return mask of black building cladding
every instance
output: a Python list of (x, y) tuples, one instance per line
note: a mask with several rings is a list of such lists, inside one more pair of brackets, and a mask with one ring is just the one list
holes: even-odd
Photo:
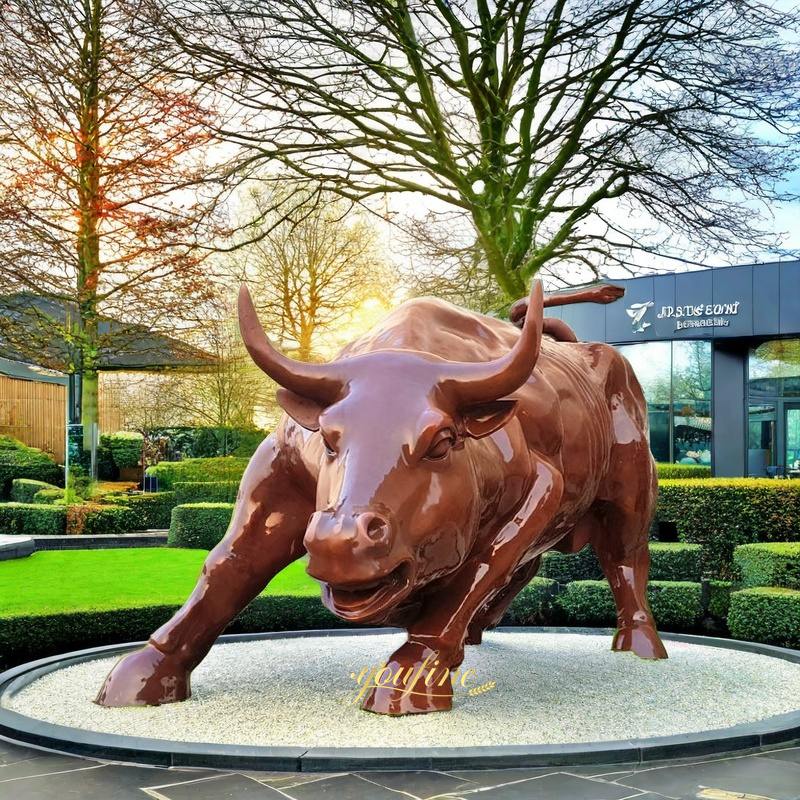
[(658, 461), (710, 464), (717, 476), (784, 475), (800, 477), (800, 261), (705, 269), (612, 281), (626, 289), (625, 297), (607, 305), (580, 304), (547, 309), (548, 315), (559, 317), (572, 326), (580, 339), (609, 342), (617, 346), (630, 360), (647, 396), (651, 428), (651, 446)]

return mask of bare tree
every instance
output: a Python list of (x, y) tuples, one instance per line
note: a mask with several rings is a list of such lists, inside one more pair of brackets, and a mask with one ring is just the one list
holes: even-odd
[[(327, 336), (329, 351), (333, 334), (352, 321), (361, 303), (371, 296), (390, 300), (395, 283), (383, 258), (375, 229), (361, 214), (352, 213), (351, 205), (329, 194), (313, 192), (291, 183), (285, 183), (267, 194), (254, 191), (251, 196), (257, 219), (245, 232), (252, 241), (243, 251), (243, 273), (253, 287), (256, 304), (264, 324), (284, 347), (295, 350), (299, 360), (310, 360), (317, 353), (323, 336)], [(289, 197), (295, 209), (290, 213), (286, 213)]]
[(198, 188), (207, 170), (210, 114), (197, 87), (190, 87), (169, 72), (170, 52), (141, 38), (139, 0), (16, 0), (3, 3), (0, 19), (0, 276), (3, 294), (14, 293), (21, 313), (5, 321), (2, 336), (29, 360), (83, 375), (82, 421), (88, 439), (90, 423), (97, 420), (97, 373), (105, 357), (133, 341), (141, 351), (143, 329), (174, 332), (211, 293), (197, 241), (208, 234), (214, 200)]
[(780, 180), (798, 163), (800, 66), (794, 15), (757, 0), (548, 0), (541, 4), (526, 0), (269, 0), (150, 0), (158, 27), (178, 42), (188, 57), (184, 74), (213, 85), (243, 111), (217, 132), (245, 148), (243, 170), (271, 161), (356, 203), (395, 193), (416, 193), (469, 216), (489, 270), (508, 297), (521, 295), (530, 277), (549, 262), (570, 260), (595, 269), (600, 261), (628, 263), (638, 249), (673, 254), (671, 243), (678, 238), (706, 251), (775, 251), (774, 235), (765, 233), (758, 211), (794, 196), (780, 190)]

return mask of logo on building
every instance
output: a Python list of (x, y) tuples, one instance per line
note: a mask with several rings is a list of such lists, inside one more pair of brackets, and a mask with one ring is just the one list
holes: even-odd
[(631, 323), (635, 332), (643, 332), (652, 324), (644, 321), (647, 310), (655, 304), (652, 300), (644, 303), (634, 303), (626, 308), (626, 312), (631, 319)]

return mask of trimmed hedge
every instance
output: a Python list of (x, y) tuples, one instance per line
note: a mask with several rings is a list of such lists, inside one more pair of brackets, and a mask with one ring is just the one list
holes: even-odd
[(39, 449), (26, 446), (17, 440), (7, 436), (0, 436), (0, 499), (9, 499), (13, 479), (21, 478), (41, 481), (58, 486), (62, 486), (64, 480), (63, 469), (56, 464), (51, 457)]
[(124, 506), (104, 505), (93, 503), (73, 504), (67, 506), (67, 533), (74, 534), (94, 535), (107, 534), (117, 535), (125, 533), (134, 528), (134, 514), (130, 509)]
[(174, 490), (176, 497), (176, 503), (180, 505), (201, 502), (220, 502), (231, 503), (235, 502), (240, 481), (236, 480), (228, 481), (209, 481), (205, 482), (195, 481), (179, 481), (174, 484)]
[(778, 543), (762, 543), (737, 546), (734, 552), (734, 560), (743, 587), (779, 587), (800, 590), (800, 542), (782, 542)]
[[(700, 560), (702, 548), (697, 544), (650, 542), (650, 553), (651, 557), (650, 580), (679, 581), (699, 581), (701, 576)], [(588, 545), (575, 554), (566, 554), (555, 551), (548, 551), (543, 556), (539, 576), (551, 579), (563, 584), (583, 580), (599, 580), (603, 578), (602, 570), (592, 547)]]
[(172, 510), (177, 505), (176, 492), (157, 492), (142, 494), (123, 494), (104, 497), (104, 501), (108, 503), (127, 507), (131, 513), (130, 518), (131, 530), (164, 529), (170, 527)]
[(42, 489), (35, 494), (32, 500), (33, 504), (40, 504), (51, 505), (64, 498), (65, 496), (65, 490), (61, 488), (54, 488), (52, 489)]
[(224, 457), (188, 459), (182, 461), (172, 462), (163, 461), (147, 468), (146, 475), (158, 478), (159, 490), (173, 490), (175, 482), (217, 481), (240, 480), (249, 461), (248, 457)]
[[(31, 616), (0, 617), (0, 669), (61, 652), (108, 644), (147, 640), (154, 631), (170, 619), (180, 607), (179, 605), (153, 605), (149, 606), (99, 611), (77, 611), (54, 614)], [(318, 597), (300, 596), (259, 596), (248, 605), (224, 632), (236, 633), (290, 630), (323, 629), (343, 627), (346, 623), (328, 611)]]
[[(701, 597), (701, 587), (699, 583), (687, 582), (653, 581), (648, 584), (648, 599), (657, 624), (662, 628), (683, 630), (694, 628), (702, 616)], [(562, 610), (569, 622), (579, 625), (616, 625), (616, 608), (610, 587), (606, 581), (586, 581), (571, 582), (555, 599), (555, 604)]]
[(727, 622), (731, 635), (735, 638), (794, 648), (800, 647), (800, 591), (790, 589), (770, 587), (742, 589), (731, 594), (729, 612)]
[(26, 503), (32, 503), (36, 494), (41, 490), (51, 490), (62, 491), (52, 484), (42, 481), (23, 478), (17, 478), (12, 481), (11, 493), (11, 500), (15, 502)]
[(710, 466), (695, 464), (656, 463), (658, 479), (703, 479), (712, 477), (711, 468)]
[(555, 580), (539, 577), (535, 577), (517, 594), (508, 609), (501, 624), (536, 626), (536, 625), (548, 625), (552, 617), (552, 608), (553, 600), (558, 589), (558, 584)]
[(178, 505), (173, 509), (168, 537), (168, 545), (175, 547), (195, 548), (211, 550), (222, 539), (225, 534), (231, 518), (234, 506), (230, 503), (193, 503), (195, 504)]
[(563, 584), (579, 580), (597, 580), (603, 577), (601, 568), (593, 549), (590, 545), (586, 546), (576, 553), (565, 554), (554, 550), (544, 553), (538, 573), (540, 577), (547, 578)]
[(0, 508), (0, 530), (3, 534), (36, 536), (41, 535), (63, 535), (66, 531), (66, 510), (65, 506), (18, 503), (1, 503)]
[(800, 481), (781, 481), (769, 479), (736, 479), (712, 478), (700, 480), (668, 480), (660, 482), (657, 509), (657, 521), (673, 523), (681, 541), (701, 544), (703, 549), (701, 562), (704, 573), (714, 578), (731, 579), (734, 573), (733, 554), (735, 546), (762, 541), (790, 541), (800, 539)]
[(122, 431), (109, 434), (103, 434), (100, 438), (100, 443), (109, 451), (114, 464), (119, 469), (137, 467), (141, 461), (144, 439), (143, 434), (133, 431)]
[(728, 616), (733, 583), (729, 581), (712, 580), (708, 582), (707, 613), (716, 619), (721, 620), (725, 620)]
[(699, 582), (701, 577), (701, 565), (702, 547), (698, 544), (650, 542), (649, 546), (650, 554), (650, 567), (649, 576), (651, 580), (668, 581), (684, 581)]

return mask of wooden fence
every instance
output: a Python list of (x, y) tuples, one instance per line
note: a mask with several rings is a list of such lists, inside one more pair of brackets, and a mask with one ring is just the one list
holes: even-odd
[[(11, 436), (30, 446), (39, 448), (53, 455), (59, 463), (63, 463), (65, 454), (66, 387), (61, 384), (21, 379), (0, 375), (0, 435)], [(100, 431), (107, 432), (119, 431), (120, 419), (119, 408), (111, 397), (105, 403), (101, 386), (100, 409)]]

